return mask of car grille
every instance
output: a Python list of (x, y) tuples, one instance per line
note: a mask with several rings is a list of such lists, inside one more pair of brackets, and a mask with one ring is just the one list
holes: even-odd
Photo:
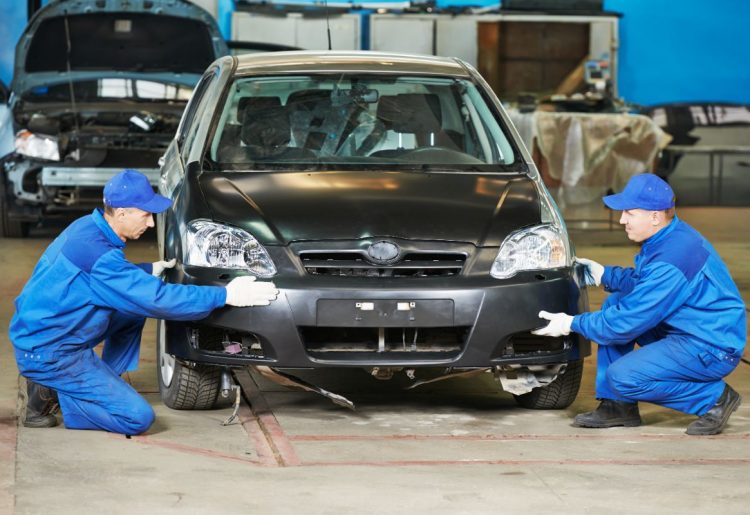
[(399, 261), (388, 265), (376, 264), (368, 260), (365, 252), (355, 251), (302, 251), (299, 256), (308, 274), (341, 277), (440, 277), (460, 275), (467, 257), (460, 253), (412, 252), (404, 255)]
[(377, 328), (357, 328), (323, 327), (300, 327), (299, 331), (306, 350), (311, 356), (323, 359), (335, 359), (338, 355), (345, 356), (360, 355), (364, 352), (379, 356), (411, 356), (449, 358), (456, 356), (463, 350), (470, 326), (416, 328), (411, 327)]

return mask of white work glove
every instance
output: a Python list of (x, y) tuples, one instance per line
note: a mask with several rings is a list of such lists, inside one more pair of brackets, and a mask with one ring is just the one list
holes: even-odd
[(573, 317), (564, 313), (551, 313), (544, 311), (540, 311), (538, 315), (540, 318), (551, 321), (548, 325), (532, 332), (532, 334), (543, 336), (557, 337), (570, 334)]
[(600, 286), (602, 277), (605, 270), (604, 266), (595, 261), (584, 258), (575, 257), (575, 261), (584, 266), (585, 286)]
[(174, 267), (176, 263), (176, 258), (171, 259), (173, 260), (167, 261), (159, 261), (152, 263), (152, 276), (159, 277), (163, 273), (165, 269), (170, 269)]
[(279, 292), (273, 282), (256, 281), (255, 276), (242, 276), (234, 279), (227, 284), (226, 289), (226, 305), (240, 307), (269, 305), (271, 301), (275, 300)]

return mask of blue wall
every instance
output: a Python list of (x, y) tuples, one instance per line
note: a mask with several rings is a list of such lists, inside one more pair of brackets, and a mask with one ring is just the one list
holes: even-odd
[(628, 101), (649, 105), (669, 102), (694, 101), (717, 101), (750, 104), (750, 0), (716, 0), (712, 2), (697, 0), (605, 0), (606, 10), (623, 13), (620, 23), (620, 36), (619, 94)]
[(15, 48), (16, 44), (26, 25), (27, 21), (27, 2), (19, 0), (6, 0), (0, 2), (0, 79), (8, 86), (12, 77)]
[[(627, 101), (648, 105), (670, 102), (695, 101), (733, 102), (750, 104), (750, 0), (716, 0), (712, 3), (696, 0), (605, 0), (605, 9), (624, 14), (620, 21), (619, 92)], [(14, 47), (26, 23), (26, 2), (19, 0), (0, 0), (0, 77), (7, 85), (11, 80)], [(218, 0), (220, 24), (228, 32), (233, 0)], [(487, 4), (491, 0), (438, 0), (441, 5)]]

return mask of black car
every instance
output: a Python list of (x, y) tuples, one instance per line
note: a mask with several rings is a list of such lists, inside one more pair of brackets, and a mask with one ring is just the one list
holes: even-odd
[(16, 46), (14, 73), (8, 104), (12, 120), (0, 119), (0, 123), (11, 124), (15, 141), (8, 145), (2, 139), (0, 147), (5, 155), (0, 159), (0, 237), (25, 237), (30, 226), (46, 218), (63, 214), (75, 214), (101, 205), (102, 188), (108, 179), (124, 168), (136, 168), (149, 176), (154, 184), (158, 181), (159, 162), (173, 136), (193, 88), (208, 65), (229, 51), (214, 19), (208, 12), (185, 0), (152, 0), (135, 2), (131, 0), (53, 0), (34, 14)]
[(382, 379), (403, 372), (416, 381), (424, 369), (444, 369), (445, 375), (490, 370), (524, 407), (563, 408), (577, 396), (584, 356), (590, 354), (590, 343), (576, 334), (560, 338), (536, 337), (529, 332), (542, 325), (538, 311), (578, 313), (587, 310), (587, 297), (573, 266), (573, 255), (564, 223), (537, 170), (497, 98), (474, 69), (458, 59), (363, 52), (284, 52), (220, 58), (205, 72), (185, 112), (161, 170), (160, 192), (173, 200), (173, 207), (158, 217), (159, 243), (163, 258), (179, 260), (167, 280), (187, 284), (221, 285), (241, 274), (272, 280), (282, 293), (269, 307), (221, 308), (199, 322), (160, 322), (158, 332), (159, 385), (164, 402), (172, 408), (212, 408), (227, 388), (227, 369), (251, 365), (289, 377), (289, 369), (360, 367)]

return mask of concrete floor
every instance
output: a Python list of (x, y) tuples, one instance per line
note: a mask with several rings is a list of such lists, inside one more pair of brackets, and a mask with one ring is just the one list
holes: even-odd
[[(116, 514), (121, 513), (426, 513), (435, 514), (525, 512), (579, 513), (596, 510), (611, 513), (749, 513), (750, 505), (745, 486), (750, 479), (750, 366), (742, 363), (728, 380), (746, 399), (721, 436), (698, 438), (683, 435), (692, 417), (644, 403), (641, 408), (645, 426), (590, 431), (570, 426), (571, 417), (596, 406), (593, 396), (594, 357), (587, 358), (581, 393), (569, 410), (540, 412), (521, 409), (488, 377), (455, 379), (405, 392), (396, 384), (378, 381), (358, 371), (316, 375), (315, 381), (354, 400), (359, 407), (355, 413), (335, 406), (317, 395), (288, 390), (241, 372), (238, 376), (254, 409), (243, 404), (241, 421), (223, 428), (220, 423), (230, 411), (180, 412), (167, 409), (159, 400), (155, 378), (154, 323), (147, 324), (140, 370), (128, 376), (133, 385), (151, 401), (158, 418), (148, 434), (130, 439), (106, 433), (18, 427), (15, 416), (17, 373), (6, 329), (13, 312), (12, 302), (26, 281), (38, 257), (54, 234), (42, 232), (27, 240), (0, 240), (0, 409), (0, 513)], [(747, 302), (750, 298), (750, 208), (684, 208), (678, 214), (709, 237), (728, 264)], [(628, 265), (636, 251), (617, 227), (614, 231), (584, 231), (572, 233), (579, 255), (614, 264)], [(156, 246), (151, 240), (130, 244), (127, 254), (136, 262), (156, 259)], [(593, 310), (600, 306), (604, 294), (594, 289), (590, 295)]]

